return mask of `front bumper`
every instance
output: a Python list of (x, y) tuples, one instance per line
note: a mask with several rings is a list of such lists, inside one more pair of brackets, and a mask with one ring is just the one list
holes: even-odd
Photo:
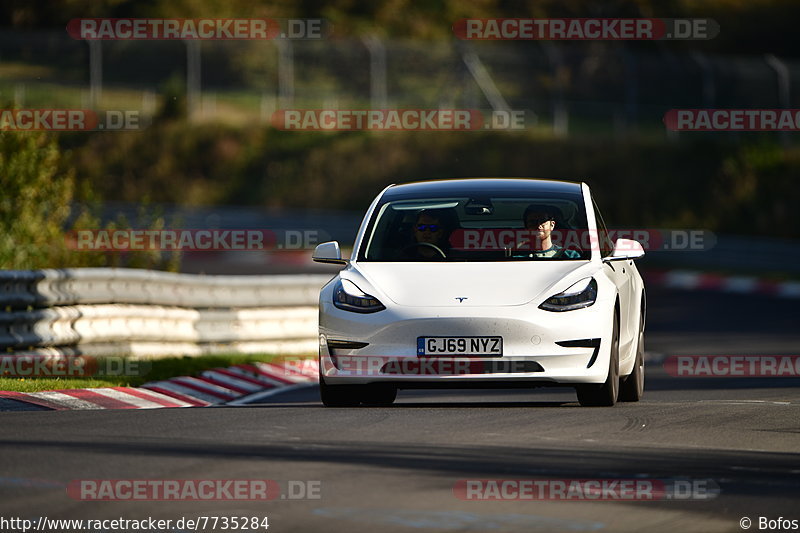
[[(602, 383), (606, 379), (609, 365), (613, 302), (599, 300), (589, 308), (560, 313), (547, 312), (532, 305), (487, 308), (465, 307), (417, 308), (394, 306), (375, 314), (360, 314), (343, 311), (324, 301), (320, 302), (320, 371), (326, 382), (332, 384), (394, 383), (400, 388), (422, 386), (462, 387), (544, 385)], [(419, 336), (503, 336), (503, 353), (501, 357), (418, 357), (416, 341)], [(340, 347), (342, 341), (366, 343), (362, 348)]]

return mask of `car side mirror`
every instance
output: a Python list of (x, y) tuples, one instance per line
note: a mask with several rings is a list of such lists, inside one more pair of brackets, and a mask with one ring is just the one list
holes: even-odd
[(346, 265), (349, 261), (342, 258), (339, 243), (336, 241), (330, 241), (317, 245), (312, 256), (312, 260), (316, 262), (323, 263)]
[(613, 253), (602, 260), (606, 261), (629, 260), (637, 259), (643, 257), (645, 253), (641, 244), (637, 241), (629, 239), (620, 238), (615, 241)]

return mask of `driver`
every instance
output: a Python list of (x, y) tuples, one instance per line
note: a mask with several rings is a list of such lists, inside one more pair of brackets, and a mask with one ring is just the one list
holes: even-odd
[(429, 209), (420, 211), (412, 228), (414, 242), (405, 249), (406, 259), (414, 261), (437, 260), (445, 259), (450, 248), (449, 238), (454, 226), (451, 213), (443, 209)]

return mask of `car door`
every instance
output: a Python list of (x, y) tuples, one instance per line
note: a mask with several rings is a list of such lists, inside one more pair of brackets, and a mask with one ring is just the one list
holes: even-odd
[[(634, 354), (633, 347), (636, 341), (637, 325), (637, 320), (633, 313), (638, 307), (633, 305), (634, 293), (633, 279), (634, 268), (631, 260), (621, 260), (617, 261), (604, 261), (603, 268), (608, 278), (612, 280), (616, 286), (619, 294), (620, 312), (620, 360), (624, 361)], [(600, 244), (602, 257), (607, 257), (613, 253), (613, 243), (603, 218), (596, 204), (593, 199), (593, 204), (598, 230), (598, 237)]]

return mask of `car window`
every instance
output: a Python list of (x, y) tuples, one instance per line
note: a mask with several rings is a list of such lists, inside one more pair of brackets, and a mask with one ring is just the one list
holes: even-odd
[[(359, 261), (487, 261), (582, 260), (589, 259), (591, 247), (588, 236), (585, 212), (582, 202), (571, 198), (533, 196), (519, 197), (462, 197), (408, 199), (386, 202), (377, 207), (363, 243)], [(552, 226), (534, 230), (526, 227), (524, 217), (527, 211), (534, 218), (546, 214), (552, 219)]]

